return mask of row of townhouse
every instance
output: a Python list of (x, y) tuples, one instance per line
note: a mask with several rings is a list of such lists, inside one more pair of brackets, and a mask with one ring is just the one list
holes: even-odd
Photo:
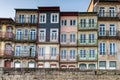
[(0, 18), (0, 64), (1, 62), (0, 67), (11, 68), (13, 67), (18, 68), (70, 68), (91, 69), (120, 69), (120, 52), (119, 48), (120, 42), (120, 30), (119, 26), (120, 22), (119, 16), (120, 12), (120, 2), (116, 0), (109, 1), (107, 0), (91, 0), (90, 4), (88, 8), (88, 12), (61, 12), (59, 7), (38, 7), (38, 9), (15, 9), (15, 21), (14, 21), (10, 18)]

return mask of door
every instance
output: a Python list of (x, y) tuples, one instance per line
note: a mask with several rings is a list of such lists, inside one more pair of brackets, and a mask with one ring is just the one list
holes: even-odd
[(30, 32), (30, 40), (36, 40), (36, 30), (34, 29), (33, 28)]
[(13, 31), (12, 27), (8, 26), (10, 27), (7, 27), (7, 28), (6, 32), (7, 30), (6, 37), (8, 38), (12, 38), (12, 31)]
[(12, 54), (12, 48), (11, 44), (8, 44), (8, 42), (5, 46), (5, 55), (7, 56), (11, 56)]
[(30, 46), (30, 56), (33, 57), (35, 56), (35, 49), (36, 51), (35, 46)]
[(8, 60), (6, 60), (4, 65), (6, 69), (7, 68), (10, 68), (11, 66), (11, 62)]
[(22, 30), (21, 29), (17, 29), (16, 36), (16, 40), (22, 40)]
[(15, 51), (15, 56), (20, 56), (20, 51), (21, 47), (20, 46), (16, 46)]

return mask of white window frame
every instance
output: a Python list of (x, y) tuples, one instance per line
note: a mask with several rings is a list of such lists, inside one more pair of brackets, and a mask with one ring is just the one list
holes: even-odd
[[(70, 22), (70, 26), (76, 26), (76, 19), (71, 19)], [(75, 25), (74, 23), (75, 20)], [(72, 23), (71, 24), (71, 22), (72, 22)]]
[(61, 22), (61, 26), (67, 26), (67, 20), (66, 19), (62, 19)]
[[(51, 23), (59, 23), (59, 13), (51, 13)], [(52, 21), (53, 16), (56, 16), (57, 14), (57, 19), (56, 20), (58, 21)]]
[[(39, 16), (39, 23), (46, 23), (46, 13), (40, 13)], [(42, 20), (41, 22), (41, 18), (40, 20), (41, 15), (42, 17), (43, 18), (44, 15), (45, 19), (43, 22), (43, 19), (42, 19)]]
[[(65, 33), (61, 33), (60, 38), (61, 45), (62, 44), (66, 44), (67, 42), (67, 34)], [(65, 38), (65, 34), (66, 36), (66, 41)], [(63, 34), (63, 38), (62, 36)]]
[[(69, 55), (70, 60), (75, 60), (76, 58), (76, 50), (74, 49), (70, 49), (69, 51), (70, 55), (69, 53), (70, 57)], [(74, 53), (75, 51), (75, 55)]]
[[(70, 44), (75, 44), (76, 42), (76, 34), (74, 33), (70, 33)], [(73, 39), (73, 35), (75, 35), (75, 38), (74, 38)], [(72, 38), (71, 40), (71, 36), (72, 34)], [(73, 40), (75, 39), (75, 41)]]
[[(58, 40), (58, 32), (59, 34), (58, 29), (51, 29), (50, 32), (50, 41), (53, 42), (57, 42)], [(57, 35), (55, 40), (52, 40), (52, 32), (55, 31), (56, 31), (57, 34), (55, 35)]]
[[(39, 41), (42, 42), (46, 41), (46, 29), (39, 29)], [(44, 39), (42, 40), (40, 39), (40, 35), (41, 31), (45, 31), (42, 33), (44, 33), (44, 37), (43, 35)]]

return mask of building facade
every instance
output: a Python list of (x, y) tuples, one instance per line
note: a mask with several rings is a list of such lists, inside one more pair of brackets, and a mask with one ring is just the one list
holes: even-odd
[(60, 7), (56, 6), (44, 7), (39, 7), (35, 9), (15, 9), (15, 21), (10, 18), (0, 18), (0, 67), (11, 68), (65, 68), (78, 68), (82, 70), (85, 69), (120, 69), (120, 52), (119, 48), (120, 40), (120, 4), (119, 0), (91, 0), (91, 1), (88, 8), (88, 12), (64, 12), (60, 11)]
[(37, 63), (38, 67), (43, 68), (59, 68), (59, 43), (60, 27), (60, 11), (59, 7), (38, 7), (38, 17), (39, 15), (38, 19), (39, 17), (38, 21), (39, 19), (38, 24), (38, 37), (37, 52), (38, 52), (37, 55)]

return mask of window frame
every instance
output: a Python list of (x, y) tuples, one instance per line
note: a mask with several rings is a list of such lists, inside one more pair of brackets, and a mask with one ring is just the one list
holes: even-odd
[[(51, 18), (50, 16), (51, 20), (51, 23), (59, 23), (59, 13), (51, 13)], [(56, 18), (53, 22), (53, 15), (54, 17), (57, 16), (57, 20)], [(55, 22), (55, 20), (56, 20), (56, 21)]]
[[(39, 23), (46, 23), (47, 19), (46, 17), (46, 13), (40, 13), (39, 16)], [(43, 18), (42, 20), (41, 22), (41, 17), (42, 15), (42, 19), (44, 15), (45, 20), (43, 21)]]

